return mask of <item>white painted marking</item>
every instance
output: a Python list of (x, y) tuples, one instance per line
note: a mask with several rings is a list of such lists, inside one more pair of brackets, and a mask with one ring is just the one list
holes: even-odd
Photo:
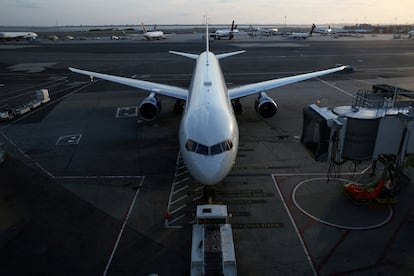
[(317, 79), (321, 82), (341, 92), (353, 98), (356, 98), (356, 96), (351, 93), (344, 90), (336, 86), (325, 81), (320, 79), (321, 78), (315, 78)]
[(125, 107), (118, 107), (117, 110), (116, 114), (116, 118), (129, 117), (137, 117), (138, 115), (138, 110), (137, 106), (129, 106)]
[[(318, 180), (326, 180), (329, 178), (323, 177), (321, 178), (313, 178), (302, 181), (297, 184), (292, 192), (292, 199), (295, 205), (302, 213), (315, 220), (323, 224), (337, 228), (348, 230), (353, 230), (357, 231), (364, 230), (369, 230), (381, 227), (389, 222), (393, 215), (393, 211), (392, 207), (389, 206), (389, 212), (390, 210), (388, 217), (382, 222), (369, 226), (357, 226), (353, 227), (349, 226), (336, 224), (320, 219), (315, 216), (314, 216), (302, 208), (297, 202), (295, 196), (296, 198), (296, 192), (299, 187), (304, 184), (311, 181)], [(338, 179), (338, 178), (334, 180), (337, 180), (345, 182), (352, 182), (352, 181), (345, 179)]]
[(187, 171), (184, 171), (180, 173), (177, 173), (176, 172), (175, 177), (179, 177), (179, 176), (187, 174)]
[(171, 202), (171, 206), (172, 205), (182, 200), (187, 197), (189, 196), (185, 195)]
[(201, 186), (197, 187), (196, 189), (193, 190), (198, 191), (199, 191), (203, 189), (204, 187), (205, 186)]
[(179, 193), (180, 192), (188, 188), (190, 186), (186, 185), (184, 186), (178, 190), (174, 191), (173, 194)]
[[(169, 224), (172, 224), (185, 217), (185, 214), (182, 215), (174, 219), (169, 221)], [(181, 226), (176, 226), (173, 228), (184, 228)], [(173, 227), (171, 226), (170, 226), (168, 227)]]
[(114, 255), (118, 247), (119, 243), (124, 231), (125, 227), (130, 216), (134, 207), (137, 197), (141, 189), (144, 178), (143, 178), (140, 183), (140, 188), (138, 188), (132, 200), (125, 218), (123, 224), (119, 233), (116, 241), (110, 256), (107, 264), (103, 273), (103, 276), (106, 276), (108, 272), (110, 266)]
[(174, 183), (175, 185), (180, 184), (183, 182), (188, 181), (190, 178), (191, 177), (187, 177), (182, 179), (178, 181), (177, 181)]
[(75, 145), (79, 144), (80, 141), (82, 137), (82, 134), (72, 134), (70, 135), (66, 135), (60, 136), (57, 142), (56, 141), (56, 145)]
[(196, 202), (198, 200), (203, 198), (203, 196), (199, 196), (197, 197), (196, 197), (191, 201)]
[(171, 215), (185, 208), (186, 207), (188, 206), (185, 204), (181, 206), (170, 212), (170, 216)]
[(317, 271), (316, 270), (311, 257), (303, 240), (298, 228), (290, 211), (279, 188), (277, 183), (276, 182), (275, 177), (276, 176), (272, 175), (272, 179), (275, 187), (276, 188), (284, 206), (287, 213), (291, 221), (299, 240), (301, 244), (309, 264), (313, 273), (313, 275), (318, 275)]
[(54, 175), (49, 172), (49, 171), (42, 167), (39, 163), (34, 160), (28, 155), (20, 148), (5, 134), (1, 131), (0, 130), (0, 135), (2, 135), (12, 146), (16, 148), (18, 152), (24, 156), (25, 158), (31, 162), (36, 166), (43, 172), (51, 178), (53, 179), (54, 177)]
[[(271, 174), (274, 176), (324, 176), (326, 175), (326, 171), (325, 173), (285, 173)], [(354, 172), (356, 171), (350, 172), (341, 172), (341, 175), (360, 175), (364, 174), (367, 170), (371, 168), (371, 165), (368, 165), (366, 168), (359, 172)]]
[(55, 179), (128, 179), (133, 178), (137, 179), (140, 178), (144, 178), (144, 176), (54, 176)]

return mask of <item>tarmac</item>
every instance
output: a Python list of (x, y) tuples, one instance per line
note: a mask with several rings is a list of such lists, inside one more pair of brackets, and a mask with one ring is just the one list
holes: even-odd
[[(48, 88), (52, 101), (25, 115), (0, 125), (0, 138), (6, 145), (8, 159), (0, 167), (0, 267), (3, 275), (165, 275), (188, 275), (190, 270), (191, 225), (194, 221), (195, 205), (203, 201), (202, 186), (194, 181), (186, 171), (179, 154), (177, 133), (181, 116), (173, 114), (174, 100), (162, 96), (162, 112), (154, 122), (143, 122), (137, 117), (136, 106), (147, 96), (146, 92), (100, 80), (90, 82), (89, 78), (69, 72), (67, 66), (187, 87), (193, 70), (194, 61), (169, 54), (168, 50), (198, 53), (204, 50), (205, 43), (200, 34), (180, 34), (158, 41), (94, 39), (54, 42), (45, 40), (35, 44), (24, 42), (0, 43), (0, 111), (32, 100), (35, 89)], [(277, 115), (267, 120), (261, 119), (254, 111), (254, 95), (241, 99), (243, 113), (237, 117), (240, 130), (240, 146), (236, 164), (228, 177), (216, 187), (217, 195), (215, 201), (227, 204), (231, 217), (237, 262), (238, 275), (412, 275), (414, 271), (413, 227), (414, 223), (413, 183), (402, 186), (395, 205), (356, 205), (342, 193), (344, 183), (363, 181), (370, 172), (370, 163), (364, 161), (356, 166), (345, 163), (337, 175), (328, 175), (328, 164), (316, 162), (300, 143), (302, 127), (302, 108), (319, 101), (321, 106), (332, 107), (351, 104), (356, 93), (370, 90), (373, 84), (388, 83), (414, 91), (414, 46), (412, 40), (395, 40), (386, 35), (343, 38), (315, 37), (305, 40), (291, 40), (280, 37), (257, 37), (239, 36), (232, 40), (219, 40), (211, 43), (211, 50), (216, 53), (247, 49), (245, 54), (222, 60), (221, 64), (228, 87), (328, 68), (340, 64), (350, 64), (356, 71), (340, 73), (266, 91), (280, 105)]]

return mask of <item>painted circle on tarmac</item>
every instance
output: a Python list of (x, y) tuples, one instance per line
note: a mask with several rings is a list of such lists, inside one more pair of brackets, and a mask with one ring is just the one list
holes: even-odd
[(338, 228), (349, 230), (368, 230), (378, 228), (389, 222), (393, 215), (393, 209), (389, 206), (380, 206), (372, 207), (365, 205), (356, 205), (343, 194), (343, 185), (352, 181), (345, 179), (336, 179), (328, 182), (326, 178), (312, 178), (301, 181), (297, 184), (292, 193), (292, 199), (295, 205), (302, 213), (315, 220), (323, 224)]

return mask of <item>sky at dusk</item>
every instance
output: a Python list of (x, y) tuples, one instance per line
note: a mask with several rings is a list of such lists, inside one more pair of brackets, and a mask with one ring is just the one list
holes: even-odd
[(2, 0), (0, 11), (0, 26), (34, 26), (77, 25), (122, 25), (127, 24), (136, 25), (142, 22), (149, 24), (204, 24), (203, 16), (207, 11), (210, 24), (230, 24), (233, 19), (239, 24), (272, 24), (276, 25), (287, 24), (360, 24), (364, 23), (373, 24), (414, 24), (414, 0), (401, 0), (393, 2), (388, 0), (315, 0), (311, 1), (299, 0), (201, 0), (154, 0), (150, 1), (136, 0), (34, 0)]

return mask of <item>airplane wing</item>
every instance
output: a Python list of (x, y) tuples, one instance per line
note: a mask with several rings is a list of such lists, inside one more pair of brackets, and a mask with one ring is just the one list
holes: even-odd
[(328, 74), (344, 70), (348, 66), (340, 66), (340, 67), (309, 73), (293, 76), (276, 79), (249, 84), (243, 86), (230, 89), (228, 91), (230, 99), (235, 99), (255, 94), (271, 89), (290, 84), (317, 77)]
[(182, 100), (187, 100), (188, 90), (183, 88), (146, 81), (129, 78), (111, 75), (82, 70), (70, 67), (68, 69), (73, 72), (98, 78), (133, 87), (142, 89), (148, 91)]

